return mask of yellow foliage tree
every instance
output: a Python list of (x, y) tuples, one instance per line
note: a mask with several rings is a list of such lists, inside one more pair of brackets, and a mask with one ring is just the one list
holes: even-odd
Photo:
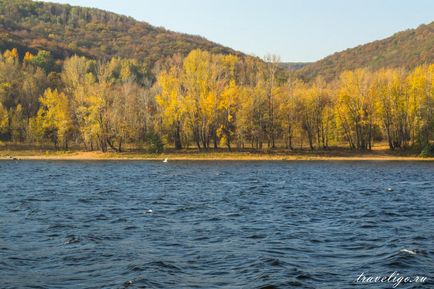
[(361, 150), (371, 149), (374, 129), (376, 108), (371, 88), (371, 74), (365, 69), (358, 69), (354, 71), (347, 71), (341, 74), (340, 79), (337, 103), (335, 108), (336, 112), (337, 122), (342, 131), (345, 138), (351, 147)]
[(239, 98), (238, 99), (239, 89), (234, 80), (231, 80), (229, 86), (224, 88), (218, 105), (218, 109), (222, 114), (221, 123), (217, 131), (217, 135), (221, 138), (221, 142), (225, 144), (231, 152), (231, 144), (234, 137), (236, 133), (236, 115), (237, 117)]
[(37, 115), (37, 121), (41, 126), (43, 134), (43, 137), (48, 138), (53, 142), (56, 147), (61, 143), (66, 150), (68, 147), (68, 138), (72, 130), (72, 124), (69, 101), (67, 97), (64, 93), (60, 93), (56, 90), (47, 89), (44, 94), (40, 99), (41, 107)]
[(0, 104), (0, 134), (2, 134), (6, 132), (8, 128), (8, 125), (9, 119), (7, 110), (5, 109), (1, 103)]
[(160, 93), (156, 97), (156, 101), (159, 106), (162, 119), (163, 125), (170, 130), (174, 140), (176, 149), (181, 149), (182, 147), (181, 135), (183, 123), (183, 119), (185, 115), (185, 104), (183, 95), (181, 95), (181, 87), (179, 71), (176, 67), (172, 67), (166, 72), (162, 72), (158, 77), (158, 81), (160, 88)]

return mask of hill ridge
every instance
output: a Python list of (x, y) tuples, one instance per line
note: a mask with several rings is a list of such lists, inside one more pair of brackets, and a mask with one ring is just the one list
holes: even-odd
[(43, 49), (49, 50), (58, 58), (65, 58), (75, 54), (95, 58), (110, 58), (115, 56), (125, 58), (135, 58), (151, 64), (162, 58), (179, 53), (185, 56), (193, 49), (201, 49), (216, 53), (243, 55), (242, 53), (209, 40), (201, 36), (175, 32), (162, 27), (153, 26), (147, 22), (137, 20), (132, 17), (100, 9), (45, 2), (39, 2), (28, 0), (0, 0), (0, 51), (16, 47), (31, 51)]
[(418, 65), (430, 63), (434, 62), (434, 22), (427, 24), (421, 24), (416, 28), (403, 30), (395, 33), (390, 36), (383, 39), (376, 40), (337, 52), (325, 57), (320, 60), (302, 67), (296, 71), (296, 75), (304, 79), (309, 80), (319, 75), (329, 80), (338, 77), (340, 73), (346, 70), (352, 70), (363, 67), (375, 70), (387, 67), (393, 68), (402, 67), (409, 69), (413, 68)]

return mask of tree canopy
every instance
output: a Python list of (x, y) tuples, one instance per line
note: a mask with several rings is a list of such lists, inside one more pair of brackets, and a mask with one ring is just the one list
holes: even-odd
[[(415, 148), (421, 149), (434, 140), (434, 64), (419, 66), (413, 69), (382, 69), (375, 71), (362, 68), (343, 72), (338, 79), (326, 82), (319, 77), (309, 83), (293, 78), (281, 78), (277, 57), (267, 57), (265, 61), (198, 50), (191, 51), (186, 57), (176, 54), (155, 71), (156, 81), (149, 81), (142, 64), (134, 60), (115, 57), (106, 61), (98, 61), (80, 56), (65, 59), (59, 72), (46, 71), (51, 59), (46, 52), (28, 53), (22, 59), (16, 49), (4, 51), (0, 58), (0, 138), (6, 141), (43, 144), (51, 142), (56, 148), (68, 148), (71, 143), (92, 151), (93, 149), (121, 151), (126, 147), (139, 147), (146, 143), (160, 152), (163, 144), (179, 149), (189, 147), (208, 150), (224, 147), (229, 150), (246, 148), (263, 149), (307, 147), (313, 151), (344, 143), (351, 149), (369, 150), (378, 142), (387, 142), (391, 150)], [(40, 60), (32, 61), (40, 55)]]

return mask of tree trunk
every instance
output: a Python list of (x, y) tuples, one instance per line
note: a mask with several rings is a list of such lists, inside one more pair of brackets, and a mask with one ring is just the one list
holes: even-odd
[(122, 152), (122, 138), (119, 139), (118, 152)]
[(174, 136), (175, 144), (175, 148), (178, 150), (182, 149), (181, 135), (180, 130), (180, 126), (179, 121), (176, 125), (176, 127)]
[(313, 142), (313, 138), (311, 134), (309, 134), (308, 137), (309, 145), (311, 150), (313, 151), (314, 149)]
[(117, 152), (118, 152), (118, 148), (116, 148), (112, 142), (108, 139), (107, 138), (106, 142), (110, 148)]
[(215, 129), (213, 129), (213, 139), (214, 149), (218, 149), (218, 139), (217, 134)]
[(229, 151), (231, 152), (232, 151), (231, 147), (231, 143), (229, 139), (227, 141), (227, 146)]

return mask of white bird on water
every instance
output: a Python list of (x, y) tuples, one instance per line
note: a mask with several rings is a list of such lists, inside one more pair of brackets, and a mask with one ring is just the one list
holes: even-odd
[(163, 161), (163, 163), (167, 163), (168, 162), (168, 158), (165, 158)]

